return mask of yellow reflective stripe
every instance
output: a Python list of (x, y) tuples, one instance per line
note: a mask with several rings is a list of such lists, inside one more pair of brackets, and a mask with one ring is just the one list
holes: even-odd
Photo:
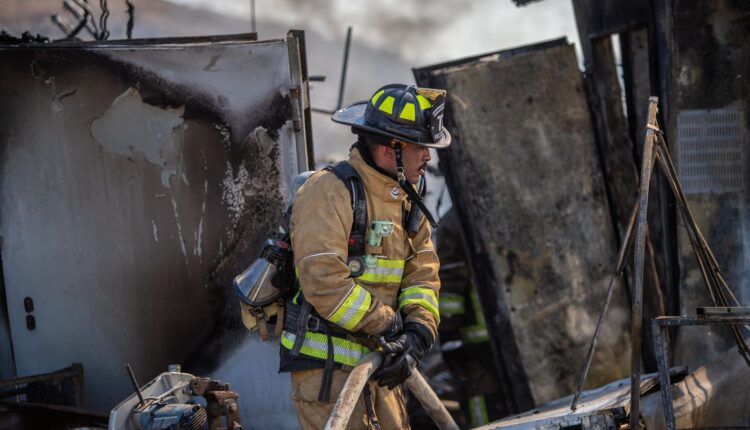
[[(356, 366), (365, 355), (372, 351), (363, 345), (333, 336), (332, 339), (334, 354), (334, 361), (341, 364), (351, 366)], [(323, 360), (327, 359), (328, 352), (327, 336), (322, 333), (316, 333), (307, 331), (300, 352), (305, 355)], [(290, 350), (293, 348), (296, 339), (296, 335), (287, 331), (283, 331), (281, 339), (281, 345)]]
[(380, 90), (371, 98), (371, 102), (374, 106), (375, 105), (384, 92), (384, 90)]
[(470, 415), (470, 419), (472, 427), (483, 425), (488, 423), (489, 421), (485, 398), (483, 395), (478, 395), (476, 396), (472, 396), (468, 399)]
[(298, 300), (301, 293), (301, 289), (299, 289), (294, 295), (292, 299), (292, 303), (297, 304), (298, 304)]
[(415, 304), (420, 306), (429, 311), (439, 322), (440, 318), (438, 302), (435, 292), (429, 288), (416, 286), (403, 289), (399, 295), (399, 309), (411, 304)]
[(402, 120), (403, 119), (411, 121), (415, 121), (416, 117), (415, 109), (415, 105), (412, 103), (406, 103), (399, 116)]
[(417, 99), (419, 103), (420, 107), (420, 109), (424, 111), (425, 110), (431, 108), (432, 106), (429, 100), (425, 97), (421, 95), (417, 95)]
[(463, 296), (448, 293), (444, 293), (440, 295), (439, 302), (439, 310), (441, 315), (457, 315), (465, 313), (465, 300)]
[(465, 342), (470, 343), (480, 343), (489, 341), (488, 328), (476, 325), (475, 325), (462, 328), (462, 338)]
[(394, 97), (390, 96), (387, 96), (384, 100), (379, 107), (379, 111), (380, 110), (388, 114), (392, 114), (393, 109), (393, 105), (395, 101)]
[(368, 311), (372, 301), (372, 297), (368, 291), (359, 285), (355, 284), (351, 290), (335, 311), (326, 319), (348, 330), (353, 330), (359, 323)]
[(405, 264), (405, 260), (393, 260), (377, 258), (375, 268), (367, 267), (362, 275), (356, 279), (360, 281), (374, 283), (400, 283), (403, 275), (403, 271)]

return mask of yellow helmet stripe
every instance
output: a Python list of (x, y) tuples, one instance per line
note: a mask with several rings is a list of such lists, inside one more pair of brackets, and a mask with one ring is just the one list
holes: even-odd
[(421, 95), (417, 95), (417, 99), (419, 103), (420, 107), (421, 110), (425, 110), (431, 108), (432, 106), (429, 100), (425, 97)]
[(393, 109), (393, 105), (395, 101), (394, 97), (390, 96), (387, 96), (383, 101), (379, 107), (379, 111), (380, 110), (388, 114), (392, 114)]
[(416, 106), (412, 103), (406, 103), (400, 114), (400, 118), (405, 120), (414, 121), (416, 120), (415, 107)]
[(384, 90), (380, 89), (382, 90), (378, 91), (376, 94), (375, 93), (371, 99), (371, 103), (374, 105), (375, 105), (384, 92)]

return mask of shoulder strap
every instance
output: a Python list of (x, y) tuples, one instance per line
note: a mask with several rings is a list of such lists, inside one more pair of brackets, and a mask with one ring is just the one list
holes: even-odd
[(334, 173), (346, 186), (350, 193), (351, 202), (353, 213), (353, 223), (348, 245), (349, 259), (360, 257), (364, 255), (365, 247), (365, 240), (367, 229), (367, 207), (365, 195), (365, 190), (360, 177), (358, 173), (354, 167), (346, 161), (340, 161), (323, 169)]

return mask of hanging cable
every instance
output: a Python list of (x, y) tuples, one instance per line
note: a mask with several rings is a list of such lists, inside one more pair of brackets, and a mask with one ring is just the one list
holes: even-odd
[(132, 39), (132, 32), (134, 24), (134, 10), (135, 8), (131, 0), (126, 0), (128, 18), (126, 30), (127, 39)]
[(98, 39), (101, 40), (107, 40), (110, 34), (107, 28), (107, 21), (110, 14), (107, 3), (107, 0), (100, 0), (101, 13), (99, 22), (99, 26), (101, 30)]

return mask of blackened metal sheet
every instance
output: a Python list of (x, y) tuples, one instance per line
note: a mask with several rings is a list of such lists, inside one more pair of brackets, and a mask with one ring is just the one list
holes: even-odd
[[(83, 362), (88, 407), (106, 411), (133, 392), (122, 365), (129, 362), (142, 382), (189, 357), (217, 327), (217, 322), (236, 312), (228, 281), (255, 257), (260, 242), (274, 229), (288, 182), (307, 161), (297, 160), (298, 146), (306, 144), (294, 130), (290, 91), (291, 71), (287, 40), (255, 42), (243, 37), (220, 41), (191, 39), (189, 43), (147, 44), (78, 44), (0, 47), (0, 227), (3, 269), (17, 374), (36, 374)], [(289, 406), (287, 380), (261, 387), (236, 387), (241, 395), (254, 391), (263, 395), (240, 397), (257, 400), (269, 416)], [(275, 353), (267, 348), (255, 351), (249, 372), (276, 363)], [(27, 330), (23, 299), (33, 297), (36, 330)]]
[[(615, 262), (615, 245), (587, 106), (573, 46), (558, 44), (505, 56), (501, 53), (444, 68), (437, 66), (415, 71), (419, 83), (448, 89), (449, 98), (447, 124), (455, 138), (453, 146), (439, 155), (454, 199), (463, 219), (475, 276), (478, 281), (496, 355), (518, 410), (529, 403), (522, 388), (525, 383), (536, 405), (572, 393), (605, 293), (609, 276)], [(627, 373), (629, 308), (623, 288), (616, 291), (588, 380), (591, 387), (622, 377)]]
[[(626, 421), (626, 413), (630, 405), (630, 379), (626, 378), (612, 382), (606, 385), (583, 392), (581, 396), (581, 401), (575, 412), (571, 410), (572, 395), (557, 399), (534, 409), (515, 416), (505, 418), (475, 429), (476, 430), (515, 430), (580, 428), (584, 430), (615, 428)], [(657, 373), (641, 375), (640, 391), (642, 395), (653, 392), (659, 387), (659, 379)], [(673, 380), (685, 377), (688, 369), (682, 368), (674, 368), (669, 370)]]
[[(657, 2), (665, 8), (664, 19), (658, 21), (660, 33), (666, 35), (669, 44), (659, 46), (657, 55), (668, 67), (659, 76), (665, 83), (665, 94), (662, 113), (666, 113), (662, 125), (682, 179), (699, 162), (702, 182), (709, 184), (700, 192), (687, 177), (691, 193), (686, 197), (699, 226), (718, 261), (723, 275), (742, 304), (750, 305), (750, 144), (750, 87), (747, 76), (750, 65), (750, 2), (736, 1), (713, 2), (664, 0)], [(705, 327), (686, 330), (678, 329), (675, 343), (674, 362), (694, 368), (716, 358), (725, 350), (736, 347), (729, 330), (719, 330)], [(703, 281), (685, 230), (678, 226), (678, 241), (680, 280), (680, 315), (694, 315), (697, 306), (710, 306), (712, 302)], [(734, 185), (721, 190), (714, 186), (729, 178)], [(731, 158), (729, 165), (717, 166), (718, 157)], [(697, 124), (690, 117), (698, 113), (707, 120)], [(716, 147), (717, 133), (723, 142)], [(690, 129), (700, 138), (684, 132)]]

